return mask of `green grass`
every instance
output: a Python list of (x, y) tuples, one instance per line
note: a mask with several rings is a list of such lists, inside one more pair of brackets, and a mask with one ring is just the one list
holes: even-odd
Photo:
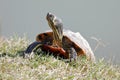
[[(116, 65), (114, 65), (110, 63), (105, 62), (103, 59), (98, 60), (96, 63), (91, 63), (93, 62), (88, 61), (84, 58), (78, 57), (78, 60), (75, 62), (66, 62), (65, 60), (61, 60), (57, 59), (52, 56), (46, 55), (35, 55), (34, 58), (30, 59), (25, 59), (17, 54), (21, 52), (19, 51), (24, 51), (30, 42), (26, 37), (17, 37), (15, 36), (8, 39), (0, 39), (0, 55), (1, 53), (0, 62), (0, 80), (120, 80), (120, 67)], [(5, 54), (4, 56), (1, 54)]]

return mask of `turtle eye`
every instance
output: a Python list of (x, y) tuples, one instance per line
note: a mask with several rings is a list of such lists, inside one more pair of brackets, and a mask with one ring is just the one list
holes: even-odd
[(49, 17), (52, 18), (53, 17), (50, 13)]
[(51, 13), (47, 13), (47, 16), (50, 17), (53, 15)]
[(48, 18), (53, 18), (53, 15), (50, 13), (46, 14), (50, 17)]

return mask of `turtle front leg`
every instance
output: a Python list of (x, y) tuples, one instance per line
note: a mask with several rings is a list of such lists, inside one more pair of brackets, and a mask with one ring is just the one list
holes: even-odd
[(70, 47), (67, 51), (69, 54), (70, 63), (72, 60), (76, 61), (77, 59), (77, 53), (73, 47), (71, 49)]

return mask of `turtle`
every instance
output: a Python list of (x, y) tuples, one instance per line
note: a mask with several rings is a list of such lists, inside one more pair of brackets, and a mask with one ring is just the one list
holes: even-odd
[(71, 30), (67, 30), (63, 29), (63, 25), (62, 20), (53, 14), (51, 13), (47, 13), (46, 19), (48, 23), (48, 24), (51, 29), (52, 30), (41, 33), (36, 36), (36, 41), (29, 45), (25, 52), (25, 54), (30, 54), (28, 53), (34, 52), (38, 49), (41, 49), (43, 51), (48, 52), (54, 55), (54, 56), (58, 56), (64, 59), (70, 59), (71, 62), (72, 59), (76, 61), (78, 55), (79, 56), (86, 56), (86, 58), (92, 61), (95, 61), (95, 57), (93, 52), (89, 44), (85, 38), (83, 38), (83, 36), (78, 32), (72, 32)]

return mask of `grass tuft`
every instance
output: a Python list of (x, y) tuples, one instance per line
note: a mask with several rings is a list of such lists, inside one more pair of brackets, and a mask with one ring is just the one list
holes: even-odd
[(4, 54), (2, 53), (7, 54), (15, 54), (19, 52), (20, 51), (21, 51), (25, 50), (28, 45), (30, 42), (26, 37), (27, 36), (19, 37), (16, 35), (13, 36), (8, 39), (6, 38), (0, 38), (0, 54)]
[(52, 56), (46, 55), (42, 55), (43, 54), (45, 53), (41, 52), (41, 55), (39, 55), (35, 55), (34, 58), (30, 59), (24, 59), (20, 56), (18, 56), (12, 57), (7, 54), (15, 55), (18, 54), (19, 51), (24, 51), (30, 42), (29, 41), (25, 36), (23, 37), (17, 37), (15, 36), (8, 39), (0, 39), (0, 54), (1, 54), (5, 53), (6, 55), (0, 57), (0, 80), (120, 80), (120, 67), (116, 65), (113, 65), (110, 63), (105, 62), (104, 59), (101, 59), (96, 62), (97, 63), (93, 63), (89, 61), (88, 61), (83, 57), (78, 57), (78, 60), (75, 62), (67, 62), (64, 60), (60, 60), (56, 58), (51, 55)]

